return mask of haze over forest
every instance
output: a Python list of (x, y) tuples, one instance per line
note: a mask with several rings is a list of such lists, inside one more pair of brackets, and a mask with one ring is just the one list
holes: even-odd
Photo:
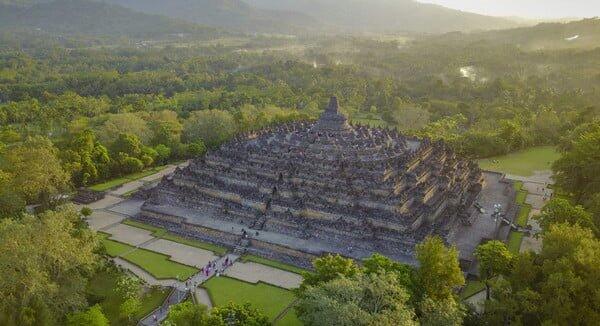
[[(600, 21), (597, 1), (459, 0), (0, 0), (0, 325), (129, 326), (139, 324), (197, 325), (310, 326), (333, 325), (600, 325)], [(463, 230), (470, 241), (455, 241), (456, 230)], [(188, 224), (189, 208), (200, 226)], [(212, 277), (233, 266), (239, 272)], [(183, 298), (196, 294), (203, 305)], [(150, 211), (163, 203), (172, 210)]]

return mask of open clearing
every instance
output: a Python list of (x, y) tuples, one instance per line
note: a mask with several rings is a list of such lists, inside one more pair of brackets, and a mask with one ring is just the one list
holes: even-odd
[[(202, 286), (207, 289), (214, 306), (221, 306), (231, 302), (242, 304), (250, 302), (252, 306), (261, 310), (272, 320), (294, 301), (295, 297), (293, 292), (285, 289), (263, 283), (253, 284), (223, 276), (218, 277), (214, 277), (205, 282)], [(287, 323), (277, 323), (280, 325), (301, 325), (295, 316), (293, 309), (290, 309), (286, 315), (282, 319)]]
[(501, 156), (478, 160), (480, 167), (485, 170), (495, 171), (505, 173), (527, 177), (533, 175), (535, 171), (541, 171), (550, 170), (553, 162), (559, 158), (559, 154), (553, 146), (541, 146)]

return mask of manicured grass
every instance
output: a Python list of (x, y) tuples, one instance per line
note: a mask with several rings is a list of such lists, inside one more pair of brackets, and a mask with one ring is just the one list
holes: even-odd
[[(551, 146), (541, 146), (505, 155), (479, 160), (478, 163), (482, 169), (523, 176), (529, 176), (533, 175), (534, 171), (542, 171), (551, 169), (551, 165), (555, 160), (559, 158), (559, 153)], [(497, 164), (493, 162), (497, 160)]]
[[(294, 301), (295, 297), (292, 291), (263, 283), (253, 284), (227, 277), (222, 276), (220, 277), (214, 277), (205, 282), (202, 286), (206, 288), (214, 305), (219, 306), (225, 305), (230, 302), (241, 304), (249, 303), (254, 307), (261, 310), (272, 320)], [(294, 319), (295, 314), (286, 318)], [(280, 323), (278, 325), (285, 325)]]
[(125, 176), (120, 177), (101, 183), (87, 187), (90, 189), (96, 191), (106, 191), (115, 188), (131, 181), (134, 181), (145, 177), (159, 172), (165, 168), (165, 166), (159, 166)]
[(524, 204), (528, 193), (526, 190), (519, 190), (518, 192), (517, 190), (516, 198), (515, 200), (517, 204)]
[(515, 191), (518, 191), (522, 189), (524, 184), (523, 181), (517, 180), (516, 179), (513, 183), (513, 187)]
[[(92, 277), (86, 291), (89, 304), (100, 304), (103, 312), (109, 320), (111, 325), (129, 325), (130, 323), (126, 320), (120, 317), (119, 308), (123, 300), (114, 290), (118, 280), (122, 273), (115, 269), (109, 269), (100, 272)], [(142, 306), (140, 310), (135, 315), (135, 320), (140, 319), (159, 306), (166, 298), (169, 292), (168, 289), (155, 287), (157, 288), (151, 288), (143, 296), (141, 300)]]
[(227, 248), (212, 244), (190, 239), (185, 238), (168, 232), (167, 230), (144, 223), (130, 219), (126, 219), (121, 223), (131, 226), (143, 229), (152, 232), (152, 235), (158, 238), (164, 239), (194, 247), (206, 250), (211, 251), (218, 255), (224, 255), (228, 252)]
[(169, 240), (175, 242), (210, 251), (218, 255), (224, 255), (227, 253), (228, 249), (220, 246), (209, 243), (189, 239), (167, 232), (161, 236), (162, 239)]
[(276, 326), (302, 326), (303, 324), (298, 318), (294, 309), (292, 308), (280, 319), (276, 322), (275, 323)]
[(511, 231), (509, 235), (507, 247), (508, 247), (509, 251), (515, 254), (519, 253), (521, 245), (524, 235), (524, 233), (516, 231)]
[(519, 214), (517, 215), (516, 224), (522, 227), (526, 227), (530, 212), (531, 212), (531, 205), (526, 204), (522, 204), (524, 205), (521, 205), (519, 210)]
[(185, 265), (169, 260), (169, 256), (144, 249), (138, 249), (125, 255), (122, 258), (140, 267), (158, 279), (174, 279), (185, 280), (199, 271), (196, 268)]
[(307, 270), (291, 265), (290, 265), (276, 261), (271, 260), (257, 256), (251, 255), (245, 255), (242, 257), (242, 261), (248, 261), (253, 262), (283, 270), (288, 271), (294, 273), (301, 274)]
[(464, 288), (462, 290), (460, 294), (460, 298), (464, 300), (474, 295), (475, 294), (485, 290), (485, 284), (482, 282), (478, 280), (468, 280)]
[(106, 191), (131, 181), (131, 180), (125, 177), (121, 177), (114, 179), (110, 180), (103, 183), (97, 184), (89, 187), (89, 189), (96, 191)]
[(101, 232), (97, 232), (101, 238), (101, 241), (105, 248), (107, 254), (111, 257), (116, 257), (134, 249), (135, 247), (116, 241), (108, 239), (110, 236), (109, 234)]

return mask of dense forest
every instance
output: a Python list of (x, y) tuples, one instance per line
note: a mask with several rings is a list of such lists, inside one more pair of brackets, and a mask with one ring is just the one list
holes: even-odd
[[(0, 19), (0, 256), (1, 288), (0, 325), (86, 324), (87, 317), (98, 315), (83, 292), (96, 269), (101, 251), (97, 237), (81, 222), (80, 213), (62, 203), (75, 189), (149, 168), (202, 155), (240, 133), (294, 120), (315, 120), (331, 95), (338, 95), (342, 109), (352, 123), (397, 129), (408, 134), (446, 141), (461, 154), (471, 158), (491, 157), (539, 145), (559, 146), (562, 156), (554, 165), (557, 186), (565, 198), (552, 200), (539, 215), (544, 247), (540, 253), (508, 254), (503, 243), (493, 242), (477, 250), (482, 277), (495, 296), (487, 302), (485, 315), (466, 310), (455, 295), (456, 288), (464, 284), (455, 251), (434, 237), (418, 246), (420, 268), (414, 269), (375, 255), (362, 266), (340, 257), (325, 257), (315, 262), (315, 272), (307, 274), (299, 293), (298, 315), (307, 325), (346, 324), (359, 316), (368, 324), (387, 325), (399, 324), (450, 325), (466, 324), (591, 325), (600, 320), (598, 296), (600, 205), (600, 120), (600, 48), (598, 42), (600, 20), (592, 19), (563, 24), (543, 24), (529, 28), (471, 33), (382, 35), (378, 37), (250, 35), (232, 34), (167, 18), (154, 21), (152, 16), (121, 10), (118, 15), (107, 11), (113, 25), (93, 24), (81, 33), (64, 33), (84, 24), (83, 20), (61, 20), (60, 11), (42, 10), (54, 15), (41, 31), (24, 21), (3, 25), (7, 20)], [(188, 304), (176, 310), (198, 320), (223, 322), (230, 311), (242, 310), (259, 325), (269, 324), (253, 309), (233, 306), (207, 315)], [(38, 21), (35, 11), (11, 4), (10, 8), (23, 11), (23, 18)], [(369, 296), (366, 287), (388, 299), (384, 304)], [(181, 32), (196, 35), (190, 38), (170, 34)], [(360, 308), (352, 304), (352, 300), (366, 303)], [(321, 307), (335, 307), (329, 315)], [(25, 207), (37, 207), (36, 216)], [(123, 33), (108, 35), (115, 27)], [(448, 262), (441, 269), (437, 261)], [(61, 0), (63, 6), (74, 2)]]

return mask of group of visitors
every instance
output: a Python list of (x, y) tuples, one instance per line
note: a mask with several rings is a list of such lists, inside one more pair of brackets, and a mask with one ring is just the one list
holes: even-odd
[(209, 261), (209, 263), (205, 266), (200, 269), (201, 273), (203, 273), (206, 277), (210, 276), (213, 271), (217, 277), (220, 276), (223, 271), (233, 263), (229, 258), (228, 255), (222, 263), (221, 263), (219, 267), (217, 267), (217, 260), (213, 261)]

